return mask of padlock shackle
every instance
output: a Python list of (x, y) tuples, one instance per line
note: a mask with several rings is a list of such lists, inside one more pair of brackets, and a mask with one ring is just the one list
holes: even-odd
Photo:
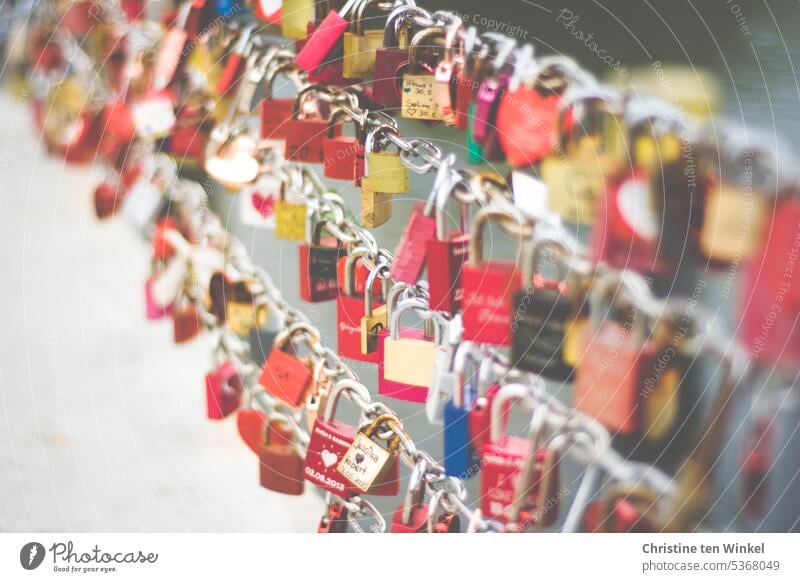
[[(373, 314), (373, 297), (372, 288), (377, 278), (381, 277), (382, 274), (386, 274), (384, 280), (389, 277), (390, 266), (387, 262), (379, 260), (375, 266), (370, 270), (365, 283), (365, 294), (364, 299), (365, 313), (365, 317), (371, 317)], [(381, 300), (385, 300), (385, 296), (382, 292)]]
[(458, 347), (453, 358), (453, 362), (452, 369), (456, 379), (456, 383), (452, 397), (454, 404), (457, 408), (463, 409), (465, 404), (466, 398), (465, 389), (466, 385), (465, 378), (465, 370), (469, 359), (474, 363), (479, 363), (481, 358), (486, 357), (486, 353), (479, 349), (478, 345), (470, 341), (464, 341)]
[(387, 311), (387, 320), (391, 320), (393, 312), (401, 294), (413, 288), (413, 285), (407, 283), (398, 281), (393, 283), (386, 296), (386, 301), (385, 303)]
[(350, 250), (345, 260), (345, 294), (352, 297), (355, 293), (354, 291), (355, 285), (355, 264), (357, 260), (370, 254), (370, 250), (362, 246), (358, 246), (351, 250)]
[[(497, 205), (490, 205), (480, 209), (474, 218), (471, 231), (469, 251), (469, 262), (472, 267), (479, 267), (483, 262), (483, 231), (486, 224), (491, 221), (497, 221), (511, 223), (517, 226), (523, 225), (524, 221), (520, 213), (515, 214), (511, 205), (501, 207)], [(522, 235), (518, 234), (518, 251), (520, 250)], [(518, 262), (519, 255), (514, 262)]]
[(427, 461), (422, 457), (413, 467), (409, 476), (407, 491), (404, 500), (403, 509), (401, 517), (402, 522), (405, 526), (410, 524), (413, 508), (423, 503), (426, 489), (426, 483), (424, 477), (428, 467)]
[(547, 249), (551, 248), (556, 250), (559, 256), (557, 261), (558, 273), (558, 281), (567, 286), (571, 272), (569, 259), (572, 257), (572, 249), (562, 240), (556, 236), (546, 235), (545, 236), (537, 237), (529, 241), (524, 245), (523, 252), (523, 274), (525, 284), (533, 283), (535, 275)]
[(426, 18), (432, 21), (431, 14), (427, 11), (410, 3), (398, 6), (391, 11), (388, 16), (385, 24), (382, 48), (400, 48), (398, 38), (399, 30), (403, 27), (413, 28), (413, 22), (408, 17), (413, 14), (420, 18)]
[(619, 272), (615, 271), (607, 271), (594, 279), (588, 296), (590, 311), (590, 322), (595, 330), (599, 329), (606, 320), (607, 307), (612, 307), (616, 306), (622, 293), (626, 293), (635, 310), (635, 323), (631, 329), (636, 333), (633, 337), (641, 346), (647, 341), (647, 318), (640, 308), (642, 304), (637, 288), (638, 284), (635, 280), (638, 275), (629, 270)]
[(298, 67), (293, 60), (280, 60), (277, 64), (273, 64), (271, 60), (267, 67), (264, 79), (264, 94), (263, 99), (268, 100), (273, 99), (273, 86), (275, 78), (280, 74), (285, 73), (288, 78), (293, 81), (298, 92), (306, 84), (303, 77), (305, 72)]
[[(614, 119), (616, 124), (621, 124), (625, 108), (622, 95), (618, 90), (596, 85), (590, 85), (585, 87), (571, 87), (562, 97), (556, 122), (556, 130), (559, 148), (563, 151), (567, 151), (570, 143), (574, 137), (574, 128), (586, 128), (595, 125), (586, 121), (588, 115), (608, 116)], [(600, 143), (601, 151), (605, 151), (604, 144)], [(586, 135), (595, 135), (594, 130)]]
[(404, 312), (412, 310), (424, 321), (433, 320), (435, 324), (435, 332), (434, 341), (437, 345), (441, 345), (441, 324), (436, 319), (436, 312), (431, 310), (426, 302), (420, 299), (414, 298), (409, 298), (400, 302), (394, 310), (389, 324), (390, 338), (394, 341), (399, 339), (400, 323), (400, 319)]
[(493, 399), (490, 411), (490, 429), (489, 442), (495, 444), (500, 443), (503, 437), (503, 427), (501, 422), (503, 415), (503, 408), (506, 402), (512, 401), (521, 403), (533, 412), (538, 408), (537, 403), (534, 399), (529, 386), (522, 384), (515, 383), (502, 386)]
[(444, 28), (437, 26), (423, 29), (413, 36), (408, 48), (409, 52), (409, 56), (407, 73), (411, 75), (419, 74), (418, 69), (421, 63), (418, 57), (419, 48), (426, 40), (429, 44), (421, 46), (430, 47), (434, 47), (434, 41), (441, 41), (443, 45), (446, 38), (446, 33)]
[[(338, 381), (331, 389), (326, 402), (326, 405), (322, 420), (327, 421), (333, 420), (337, 409), (339, 398), (344, 394), (353, 394), (358, 396), (365, 402), (371, 402), (371, 397), (369, 391), (364, 385), (357, 381), (349, 378), (345, 378)], [(346, 396), (352, 400), (353, 396)]]
[[(384, 0), (362, 0), (358, 6), (353, 12), (353, 17), (351, 21), (352, 22), (354, 35), (355, 34), (360, 36), (364, 34), (364, 16), (368, 8), (373, 5), (384, 3)], [(384, 27), (381, 27), (376, 30), (384, 30)]]

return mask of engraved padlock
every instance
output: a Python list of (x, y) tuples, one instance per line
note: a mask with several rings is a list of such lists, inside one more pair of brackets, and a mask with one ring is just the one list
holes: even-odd
[(308, 392), (312, 386), (312, 373), (307, 362), (300, 358), (297, 354), (298, 343), (305, 342), (310, 350), (313, 343), (319, 341), (319, 335), (317, 331), (305, 323), (298, 323), (291, 326), (276, 337), (275, 345), (266, 360), (259, 378), (258, 382), (266, 391), (282, 401), (295, 408), (299, 407), (305, 402)]

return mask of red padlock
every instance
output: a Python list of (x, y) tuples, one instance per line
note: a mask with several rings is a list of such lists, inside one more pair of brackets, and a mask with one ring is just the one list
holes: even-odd
[(349, 115), (341, 109), (333, 113), (329, 122), (327, 134), (323, 143), (323, 151), (324, 155), (323, 166), (324, 176), (333, 179), (353, 181), (355, 183), (359, 183), (364, 174), (365, 152), (363, 129), (355, 120), (355, 136), (343, 136), (339, 128), (339, 135), (335, 135), (334, 128), (338, 121), (338, 118), (343, 116), (350, 120)]
[(505, 404), (509, 400), (532, 404), (529, 400), (529, 387), (522, 385), (505, 385), (494, 399), (491, 410), (492, 422), (490, 440), (485, 444), (481, 462), (481, 508), (484, 515), (521, 528), (532, 526), (548, 527), (558, 519), (559, 455), (558, 447), (554, 442), (544, 443), (544, 433), (548, 428), (545, 421), (547, 410), (543, 405), (535, 409), (528, 438), (504, 436), (501, 421)]
[[(409, 220), (402, 234), (395, 252), (395, 259), (392, 264), (391, 275), (393, 280), (413, 285), (418, 282), (425, 264), (427, 243), (435, 237), (436, 229), (436, 221), (423, 202), (416, 202)], [(449, 167), (444, 163), (441, 167)]]
[[(362, 320), (366, 313), (366, 293), (360, 295), (355, 292), (355, 262), (367, 251), (357, 248), (346, 258), (345, 281), (345, 289), (337, 296), (337, 342), (338, 352), (342, 356), (364, 362), (379, 363), (379, 354), (377, 350), (365, 354), (362, 349)], [(383, 303), (372, 302), (372, 308), (375, 312), (383, 307)], [(380, 286), (382, 281), (377, 281)], [(374, 289), (374, 285), (369, 286)]]
[(200, 313), (193, 301), (192, 301), (182, 293), (174, 303), (172, 312), (173, 328), (173, 337), (176, 344), (180, 344), (188, 342), (198, 336), (202, 329), (202, 318)]
[(254, 24), (243, 27), (231, 49), (227, 54), (227, 58), (223, 69), (217, 80), (216, 93), (220, 96), (224, 97), (230, 93), (234, 93), (245, 70), (245, 58), (248, 51), (253, 30), (256, 28)]
[(266, 415), (260, 410), (249, 408), (241, 408), (237, 414), (237, 429), (241, 439), (255, 454), (259, 454), (261, 443), (265, 441), (268, 421)]
[(360, 0), (348, 0), (338, 13), (332, 10), (329, 13), (316, 29), (296, 57), (296, 62), (298, 66), (307, 71), (312, 71), (323, 64), (327, 56), (340, 40), (350, 23), (346, 18), (353, 9), (358, 6)]
[(176, 124), (169, 137), (169, 152), (181, 164), (188, 162), (194, 163), (201, 167), (204, 165), (206, 145), (210, 137), (211, 129), (208, 124), (209, 112), (205, 107), (184, 105), (176, 112)]
[(345, 505), (341, 503), (335, 502), (329, 504), (327, 508), (326, 513), (319, 522), (317, 532), (320, 533), (347, 533), (349, 518), (349, 511)]
[[(514, 294), (522, 285), (522, 276), (517, 267), (517, 261), (483, 261), (483, 242), (482, 238), (484, 226), (489, 220), (497, 219), (518, 227), (523, 221), (504, 209), (496, 209), (489, 206), (480, 210), (476, 216), (470, 240), (469, 260), (462, 268), (464, 339), (478, 342), (504, 346), (511, 345), (512, 304)], [(520, 255), (518, 244), (516, 260)]]
[(129, 105), (124, 100), (116, 100), (105, 106), (101, 114), (103, 129), (99, 144), (98, 153), (108, 159), (113, 159), (122, 149), (127, 147), (136, 138), (136, 131)]
[(114, 214), (121, 205), (118, 182), (115, 178), (107, 178), (100, 183), (95, 189), (94, 194), (94, 205), (97, 218), (102, 220), (108, 218)]
[[(310, 85), (299, 92), (295, 101), (292, 116), (287, 122), (287, 130), (285, 150), (285, 159), (289, 161), (318, 164), (324, 163), (324, 142), (329, 133), (328, 120), (320, 116), (320, 113), (315, 104), (308, 99), (309, 94), (322, 88), (318, 85)], [(337, 125), (333, 125), (331, 131), (333, 137), (338, 136), (341, 128)]]
[(301, 406), (305, 401), (308, 393), (312, 386), (313, 377), (308, 365), (295, 354), (295, 335), (305, 334), (306, 341), (318, 341), (319, 337), (309, 326), (299, 323), (282, 332), (276, 337), (274, 346), (264, 365), (259, 381), (260, 385), (269, 393), (296, 408)]
[[(468, 413), (469, 436), (473, 446), (480, 456), (485, 446), (490, 437), (492, 422), (491, 415), (492, 403), (502, 387), (494, 382), (494, 369), (496, 362), (490, 358), (486, 358), (481, 362), (478, 375), (476, 394), (473, 406)], [(505, 403), (500, 421), (501, 425), (501, 430), (505, 430), (510, 412), (510, 403)]]
[[(367, 403), (370, 399), (369, 393), (364, 386), (354, 381), (346, 379), (337, 382), (327, 399), (325, 413), (316, 419), (308, 444), (304, 471), (306, 480), (324, 490), (346, 499), (352, 494), (359, 494), (363, 492), (337, 472), (337, 466), (347, 453), (355, 438), (356, 427), (334, 419), (339, 398), (344, 393), (350, 398), (358, 397)], [(366, 493), (370, 495), (392, 496), (399, 492), (399, 465), (398, 458), (395, 454), (389, 465), (376, 482)]]
[[(358, 256), (352, 269), (352, 289), (354, 295), (361, 295), (365, 293), (366, 287), (366, 282), (369, 276), (370, 270)], [(350, 255), (339, 257), (337, 264), (337, 282), (339, 290), (343, 292), (344, 290), (349, 288), (348, 279), (351, 275), (347, 275), (348, 271), (348, 262)], [(380, 296), (382, 289), (382, 285), (381, 281), (375, 281), (372, 291), (374, 296)]]
[(260, 106), (261, 137), (265, 139), (286, 139), (288, 132), (288, 121), (291, 119), (295, 103), (295, 98), (273, 98), (273, 87), (275, 79), (279, 74), (287, 73), (296, 86), (300, 86), (302, 77), (297, 74), (297, 70), (293, 62), (288, 61), (269, 69), (264, 81), (264, 88), (265, 94)]
[(614, 487), (605, 498), (590, 503), (584, 513), (584, 531), (595, 533), (654, 533), (661, 530), (652, 516), (658, 500), (657, 496), (638, 485)]
[(304, 491), (304, 459), (296, 447), (294, 438), (290, 428), (289, 419), (282, 415), (274, 414), (269, 420), (266, 428), (265, 437), (259, 448), (260, 474), (260, 485), (269, 490), (289, 495), (301, 495)]
[(659, 234), (660, 230), (658, 216), (653, 203), (649, 177), (644, 170), (635, 169), (620, 176), (612, 178), (607, 182), (597, 215), (600, 219), (592, 234), (592, 258), (597, 262), (602, 262), (619, 269), (630, 269), (644, 274), (661, 273), (665, 271), (665, 267), (658, 259)]
[(242, 380), (233, 364), (227, 361), (222, 361), (214, 371), (208, 373), (205, 378), (207, 402), (207, 415), (209, 419), (223, 419), (237, 410), (240, 406), (243, 387)]
[(443, 192), (443, 197), (437, 197), (435, 212), (435, 236), (428, 241), (426, 251), (430, 306), (433, 310), (454, 313), (460, 311), (463, 297), (462, 280), (462, 271), (468, 255), (470, 237), (467, 231), (466, 209), (465, 205), (460, 205), (460, 229), (450, 233), (447, 227), (446, 204), (452, 192)]
[(410, 475), (408, 488), (403, 503), (398, 507), (393, 516), (390, 528), (391, 533), (424, 533), (428, 531), (430, 509), (425, 500), (426, 488), (426, 483), (424, 479), (424, 473), (428, 463), (423, 460), (414, 466)]
[(780, 363), (792, 369), (800, 362), (800, 327), (796, 324), (794, 315), (800, 311), (800, 269), (791, 268), (797, 259), (800, 228), (800, 199), (784, 198), (777, 203), (770, 228), (763, 229), (761, 250), (745, 263), (742, 289), (749, 291), (740, 293), (741, 337), (752, 357), (770, 364)]
[[(607, 313), (609, 299), (621, 295), (624, 291), (635, 298), (635, 293), (626, 280), (617, 274), (610, 273), (594, 282), (590, 295), (590, 322), (584, 329), (584, 347), (576, 373), (573, 395), (573, 404), (576, 409), (596, 419), (613, 432), (629, 434), (642, 429), (642, 400), (648, 396), (643, 392), (645, 378), (651, 373), (659, 355), (654, 340), (648, 340), (644, 316), (635, 310), (631, 314), (634, 320), (626, 324), (610, 319)], [(667, 376), (665, 372), (657, 377)]]
[(299, 268), (300, 296), (302, 300), (312, 303), (322, 302), (335, 299), (339, 295), (338, 274), (338, 263), (346, 251), (339, 241), (334, 236), (323, 237), (322, 234), (326, 226), (325, 220), (318, 220), (312, 228), (306, 228), (309, 238), (308, 242), (301, 243), (299, 247)]

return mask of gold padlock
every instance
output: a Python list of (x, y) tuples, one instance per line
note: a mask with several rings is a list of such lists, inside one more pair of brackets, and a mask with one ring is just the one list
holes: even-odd
[(549, 207), (565, 221), (575, 224), (591, 224), (595, 216), (603, 186), (603, 169), (597, 158), (598, 153), (595, 144), (595, 140), (585, 135), (573, 144), (568, 144), (566, 154), (563, 158), (553, 155), (547, 157), (541, 162), (540, 173), (542, 181), (547, 185)]
[(712, 260), (729, 263), (750, 257), (759, 244), (767, 205), (765, 198), (758, 192), (750, 191), (731, 184), (718, 184), (709, 189), (705, 194), (702, 228), (700, 232), (699, 245), (703, 254)]
[(393, 134), (399, 137), (399, 132), (395, 127), (387, 125), (381, 125), (367, 133), (364, 144), (365, 152), (365, 174), (369, 179), (369, 189), (388, 195), (395, 195), (406, 194), (409, 190), (409, 179), (408, 170), (402, 160), (399, 150), (387, 150), (391, 143), (387, 135)]
[(234, 283), (230, 291), (231, 296), (225, 305), (225, 320), (230, 330), (239, 335), (247, 335), (253, 330), (265, 327), (268, 319), (268, 306), (261, 298), (263, 290), (258, 282), (254, 280), (246, 280)]
[(377, 4), (380, 0), (364, 0), (354, 14), (353, 25), (353, 32), (345, 32), (343, 39), (343, 77), (349, 79), (360, 79), (371, 74), (374, 70), (376, 51), (383, 46), (384, 28), (364, 30), (364, 16), (367, 9), (370, 5)]
[(409, 58), (408, 71), (403, 75), (402, 86), (401, 116), (405, 118), (434, 121), (442, 120), (437, 93), (435, 76), (432, 71), (421, 71), (418, 50), (421, 43), (432, 45), (437, 40), (444, 43), (445, 33), (442, 28), (435, 27), (422, 30), (414, 35), (409, 46)]
[(306, 241), (306, 228), (307, 208), (304, 203), (292, 202), (284, 198), (277, 201), (275, 205), (275, 235), (279, 238), (286, 240), (299, 241)]
[(384, 341), (384, 379), (426, 389), (431, 386), (439, 347), (440, 327), (434, 323), (434, 339), (429, 339), (402, 337), (400, 333), (400, 319), (403, 313), (419, 307), (424, 307), (424, 302), (412, 299), (401, 302), (394, 310), (390, 324), (390, 335)]
[(281, 33), (284, 37), (292, 39), (304, 39), (308, 33), (308, 24), (312, 21), (314, 13), (314, 4), (313, 0), (283, 0), (281, 12)]
[(337, 471), (352, 483), (355, 487), (365, 492), (369, 490), (386, 469), (398, 450), (400, 443), (400, 436), (394, 435), (389, 442), (388, 447), (384, 448), (372, 438), (381, 426), (385, 423), (393, 422), (396, 426), (400, 426), (398, 419), (392, 415), (380, 415), (370, 425), (356, 434), (353, 443), (337, 466)]
[(371, 183), (373, 181), (368, 177), (362, 178), (361, 193), (360, 223), (363, 227), (370, 228), (375, 228), (385, 223), (391, 218), (392, 212), (392, 195), (387, 193), (380, 192), (376, 192)]
[(378, 333), (386, 328), (388, 315), (387, 308), (385, 304), (373, 309), (373, 295), (372, 291), (375, 281), (382, 273), (388, 276), (389, 268), (387, 264), (377, 264), (370, 272), (366, 280), (365, 294), (364, 295), (365, 314), (361, 319), (360, 325), (361, 331), (361, 353), (367, 355), (376, 351), (378, 347)]

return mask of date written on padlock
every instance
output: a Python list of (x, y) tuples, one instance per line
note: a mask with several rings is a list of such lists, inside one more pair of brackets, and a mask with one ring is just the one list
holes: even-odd
[(394, 435), (385, 448), (374, 439), (375, 434), (384, 423), (390, 424), (396, 430), (400, 429), (399, 419), (390, 415), (382, 415), (377, 418), (365, 429), (357, 433), (352, 444), (337, 466), (337, 471), (362, 492), (368, 491), (386, 469), (392, 458), (396, 455), (400, 441), (400, 436)]

